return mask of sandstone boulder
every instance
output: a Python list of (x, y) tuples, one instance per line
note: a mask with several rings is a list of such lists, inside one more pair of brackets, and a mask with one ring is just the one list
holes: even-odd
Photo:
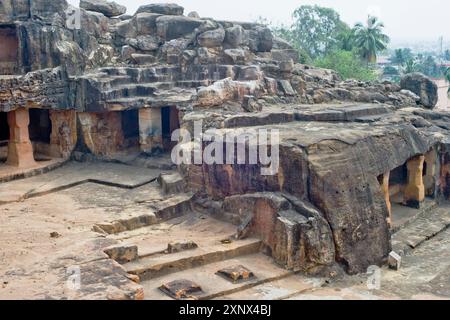
[(174, 15), (179, 16), (183, 15), (184, 11), (184, 8), (176, 4), (172, 3), (156, 3), (154, 4), (144, 5), (138, 8), (138, 9), (136, 13), (141, 13), (145, 12), (150, 13), (155, 13), (165, 15)]
[(80, 3), (80, 8), (90, 11), (98, 12), (103, 14), (108, 17), (112, 17), (119, 16), (125, 13), (126, 13), (126, 7), (113, 2), (102, 0), (81, 0)]
[(257, 29), (258, 33), (258, 42), (259, 40), (258, 47), (258, 51), (261, 52), (269, 52), (272, 50), (273, 46), (273, 35), (270, 29), (266, 27), (262, 27)]
[(245, 30), (239, 25), (235, 25), (237, 26), (230, 27), (226, 29), (226, 39), (225, 39), (227, 44), (234, 48), (236, 48), (244, 44), (246, 39), (246, 35)]
[[(67, 0), (58, 0), (52, 1), (50, 6), (48, 0), (35, 0), (30, 2), (30, 12), (31, 16), (40, 18), (44, 21), (48, 22), (52, 22), (56, 13), (63, 17), (64, 11), (68, 6)], [(14, 11), (16, 11), (16, 1), (12, 1), (13, 5)], [(22, 10), (26, 7), (21, 4)]]
[(199, 18), (201, 18), (199, 14), (195, 11), (193, 11), (189, 13), (188, 14), (187, 16), (191, 18), (201, 19)]
[(153, 51), (158, 49), (160, 45), (161, 41), (158, 37), (151, 35), (144, 35), (142, 36), (138, 36), (138, 37), (134, 39), (130, 39), (127, 41), (129, 45), (136, 49), (144, 51)]
[(162, 15), (151, 13), (139, 13), (134, 16), (133, 21), (134, 26), (135, 24), (136, 31), (138, 35), (147, 35), (156, 33), (157, 29), (156, 21)]
[(162, 16), (156, 19), (157, 33), (162, 38), (167, 40), (171, 40), (179, 38), (191, 33), (203, 23), (202, 20), (181, 16)]
[(209, 47), (209, 48), (221, 46), (225, 38), (225, 30), (222, 28), (218, 28), (218, 29), (207, 31), (199, 35), (197, 39), (199, 45), (203, 47)]
[(243, 49), (228, 49), (224, 51), (224, 56), (230, 60), (229, 62), (237, 65), (246, 64), (249, 60), (250, 56), (249, 52)]
[(293, 49), (293, 48), (290, 44), (290, 43), (283, 39), (278, 37), (274, 37), (273, 40), (273, 49), (279, 49), (284, 50), (289, 49)]
[(414, 73), (404, 76), (401, 80), (401, 89), (408, 90), (414, 93), (420, 97), (421, 104), (427, 108), (432, 109), (436, 106), (438, 99), (438, 88), (436, 84), (430, 79), (424, 75), (420, 73)]

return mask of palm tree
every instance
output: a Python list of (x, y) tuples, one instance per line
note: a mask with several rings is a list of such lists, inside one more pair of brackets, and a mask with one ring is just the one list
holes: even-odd
[(354, 27), (354, 36), (355, 40), (354, 42), (355, 46), (360, 52), (363, 58), (369, 63), (376, 63), (377, 57), (378, 52), (385, 50), (390, 40), (388, 36), (383, 33), (384, 24), (376, 17), (372, 16), (368, 16), (367, 27), (361, 23), (357, 23)]
[(405, 62), (405, 57), (403, 53), (403, 49), (396, 49), (395, 52), (395, 61), (399, 64), (397, 65), (402, 66), (404, 65), (406, 61)]
[(340, 32), (337, 37), (338, 44), (338, 48), (345, 51), (352, 51), (354, 46), (354, 35), (353, 30), (349, 29)]
[(418, 69), (418, 65), (416, 61), (414, 59), (410, 58), (405, 63), (405, 68), (403, 69), (403, 73), (406, 74), (408, 74), (416, 72)]

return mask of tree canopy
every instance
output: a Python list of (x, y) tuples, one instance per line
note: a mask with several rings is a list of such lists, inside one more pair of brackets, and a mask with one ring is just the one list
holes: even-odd
[(361, 23), (357, 23), (354, 28), (354, 40), (355, 46), (359, 51), (362, 57), (369, 63), (376, 63), (377, 57), (378, 52), (385, 50), (387, 46), (390, 41), (389, 37), (383, 33), (384, 25), (378, 18), (373, 16), (369, 16), (366, 25)]
[(294, 47), (302, 49), (313, 59), (324, 55), (331, 50), (335, 49), (339, 42), (338, 38), (341, 34), (350, 32), (350, 28), (340, 19), (340, 16), (334, 9), (317, 6), (304, 5), (296, 9), (293, 14), (294, 22), (291, 26), (278, 28), (277, 33), (294, 45)]
[(354, 79), (364, 81), (371, 81), (376, 79), (376, 75), (374, 71), (367, 67), (356, 54), (357, 53), (353, 52), (342, 50), (337, 50), (330, 52), (324, 57), (316, 60), (316, 66), (323, 68), (332, 69), (336, 71), (345, 79)]

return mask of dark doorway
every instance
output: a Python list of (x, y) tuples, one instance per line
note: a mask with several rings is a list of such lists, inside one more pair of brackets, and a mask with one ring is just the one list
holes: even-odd
[(17, 73), (17, 62), (19, 43), (15, 26), (0, 26), (0, 42), (1, 46), (0, 55), (0, 74), (5, 75), (12, 75)]
[(7, 113), (5, 112), (0, 112), (0, 146), (3, 142), (7, 142), (9, 139), (9, 127), (7, 119)]
[(51, 132), (52, 130), (51, 121), (50, 117), (49, 110), (41, 109), (29, 109), (30, 122), (29, 127), (29, 136), (33, 146), (34, 157), (36, 161), (46, 161), (51, 160), (50, 151)]
[(9, 126), (7, 120), (7, 113), (5, 112), (0, 112), (0, 163), (6, 162), (8, 150), (8, 146), (9, 134), (10, 134), (9, 130)]
[(391, 202), (402, 204), (403, 202), (403, 193), (408, 182), (408, 174), (407, 163), (401, 166), (396, 168), (390, 172), (389, 185), (389, 191), (391, 198)]
[(128, 110), (122, 112), (122, 128), (125, 141), (125, 148), (135, 147), (139, 146), (139, 110)]
[(50, 118), (49, 111), (44, 109), (30, 109), (29, 112), (30, 119), (29, 130), (30, 140), (33, 142), (40, 142), (50, 144), (51, 128), (51, 122)]
[(178, 143), (171, 141), (172, 133), (176, 130), (180, 128), (179, 115), (179, 110), (175, 107), (163, 107), (161, 110), (162, 127), (162, 131), (163, 145), (165, 151), (171, 151), (173, 147)]

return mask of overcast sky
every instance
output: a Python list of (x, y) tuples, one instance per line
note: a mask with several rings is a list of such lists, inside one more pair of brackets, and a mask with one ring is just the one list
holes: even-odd
[[(446, 42), (450, 40), (450, 25), (449, 21), (450, 9), (450, 1), (446, 0), (179, 0), (174, 2), (183, 6), (186, 14), (192, 11), (196, 11), (202, 16), (228, 20), (255, 21), (260, 15), (276, 23), (290, 23), (293, 10), (303, 4), (316, 4), (336, 9), (341, 15), (342, 19), (351, 25), (364, 19), (369, 11), (377, 14), (384, 22), (386, 26), (386, 31), (394, 41), (415, 40), (437, 40), (440, 36), (444, 36)], [(115, 0), (116, 2), (127, 6), (129, 14), (133, 14), (140, 5), (165, 1), (131, 0)], [(78, 6), (79, 0), (67, 0), (71, 3)]]

